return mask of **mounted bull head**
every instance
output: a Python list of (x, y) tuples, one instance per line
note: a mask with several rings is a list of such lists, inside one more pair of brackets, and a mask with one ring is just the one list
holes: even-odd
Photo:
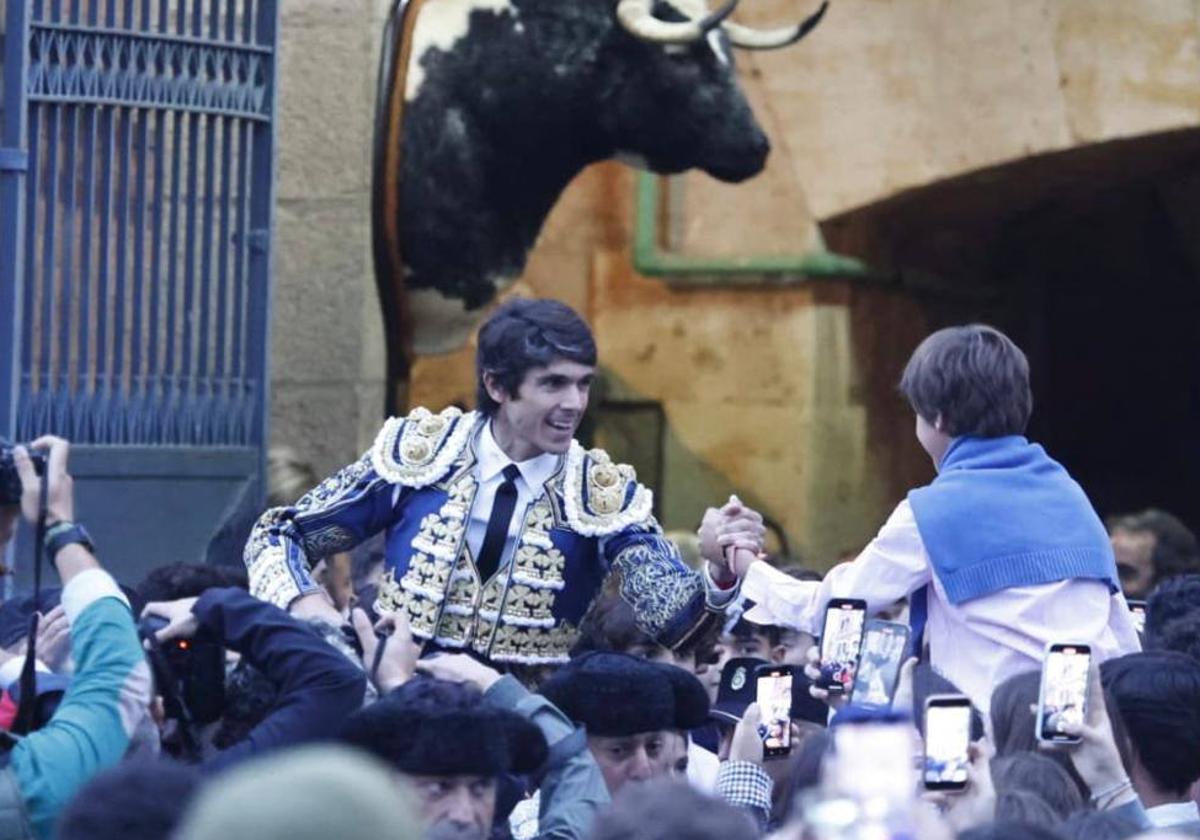
[(801, 24), (771, 31), (751, 29), (728, 20), (738, 0), (710, 12), (703, 0), (401, 0), (387, 32), (377, 115), (373, 216), (377, 278), (385, 311), (392, 381), (405, 377), (411, 352), (442, 352), (460, 346), (483, 306), (520, 274), (545, 218), (565, 186), (588, 164), (618, 156), (661, 174), (698, 168), (721, 180), (737, 182), (762, 171), (770, 146), (735, 78), (732, 48), (773, 49), (796, 43), (821, 19), (825, 6)]

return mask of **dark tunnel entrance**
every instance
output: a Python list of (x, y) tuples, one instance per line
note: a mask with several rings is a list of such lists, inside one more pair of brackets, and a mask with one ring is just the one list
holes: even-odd
[(1186, 131), (1120, 141), (1034, 157), (930, 186), (828, 221), (824, 232), (833, 250), (860, 256), (920, 296), (932, 327), (983, 319), (1008, 332), (1029, 354), (1036, 406), (1029, 434), (1069, 468), (1104, 516), (1154, 506), (1173, 512), (1195, 530), (1200, 528), (1200, 132)]

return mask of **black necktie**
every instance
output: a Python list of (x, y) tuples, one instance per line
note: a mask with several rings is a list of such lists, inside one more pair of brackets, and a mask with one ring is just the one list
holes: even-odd
[(476, 565), (478, 570), (481, 584), (486, 583), (498, 569), (518, 496), (515, 480), (521, 475), (516, 465), (511, 463), (502, 470), (505, 480), (497, 490), (494, 498), (492, 510), (488, 522), (485, 536)]

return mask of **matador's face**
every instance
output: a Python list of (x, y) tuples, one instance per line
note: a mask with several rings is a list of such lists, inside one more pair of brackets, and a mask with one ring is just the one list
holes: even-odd
[(567, 451), (588, 405), (590, 388), (595, 376), (595, 367), (565, 360), (557, 360), (546, 366), (535, 367), (527, 371), (515, 395), (493, 394), (499, 406), (493, 419), (493, 427), (497, 440), (512, 460), (521, 461), (546, 452), (559, 454)]

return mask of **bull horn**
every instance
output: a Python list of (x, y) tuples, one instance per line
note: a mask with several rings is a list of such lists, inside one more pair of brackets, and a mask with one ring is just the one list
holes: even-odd
[(817, 11), (796, 26), (767, 30), (761, 30), (728, 21), (723, 26), (733, 46), (753, 50), (767, 50), (787, 47), (801, 40), (819, 23), (830, 4), (825, 0)]
[(619, 0), (616, 13), (621, 26), (634, 36), (645, 41), (666, 44), (686, 44), (700, 40), (710, 31), (721, 25), (737, 6), (740, 0), (728, 0), (721, 8), (698, 21), (674, 22), (663, 21), (653, 16), (652, 9), (654, 0)]

